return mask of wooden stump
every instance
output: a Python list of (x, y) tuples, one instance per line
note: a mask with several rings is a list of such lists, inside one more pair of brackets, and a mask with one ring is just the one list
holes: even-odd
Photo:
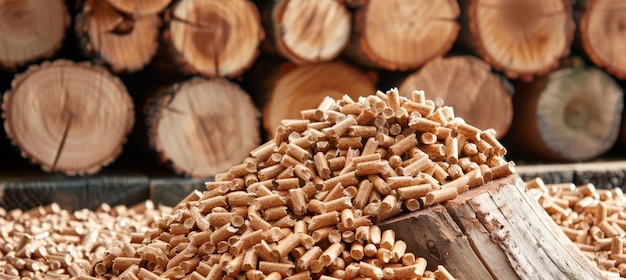
[(162, 92), (148, 108), (148, 116), (149, 134), (151, 146), (157, 151), (163, 161), (170, 161), (175, 172), (191, 177), (201, 177), (206, 178), (227, 170), (231, 166), (243, 160), (253, 148), (260, 143), (258, 112), (245, 92), (235, 84), (224, 79), (219, 78), (208, 80), (201, 78), (194, 78), (186, 82), (175, 85)]
[(588, 259), (584, 255), (553, 221), (541, 206), (526, 192), (525, 183), (515, 174), (491, 182), (484, 186), (472, 189), (443, 204), (393, 218), (382, 223), (381, 228), (395, 230), (397, 238), (406, 242), (408, 246), (407, 250), (426, 259), (430, 269), (441, 263), (454, 275), (462, 279), (604, 279), (597, 266)]
[(576, 8), (581, 14), (578, 23), (578, 29), (580, 42), (585, 52), (594, 64), (621, 79), (626, 79), (626, 54), (624, 50), (626, 47), (626, 3), (622, 1), (598, 0), (576, 1)]
[(308, 1), (304, 0), (282, 0), (278, 1), (267, 1), (268, 5), (263, 8), (263, 22), (266, 30), (268, 30), (265, 46), (273, 52), (278, 54), (297, 64), (302, 64), (322, 62), (333, 60), (345, 49), (350, 35), (351, 25), (351, 14), (345, 5), (335, 0)]
[(324, 97), (328, 96), (334, 99), (340, 99), (346, 94), (356, 100), (360, 96), (372, 95), (376, 90), (374, 82), (369, 76), (355, 68), (340, 62), (328, 62), (296, 67), (283, 72), (275, 80), (267, 81), (270, 91), (263, 94), (267, 100), (263, 108), (263, 122), (265, 130), (272, 139), (276, 129), (280, 124), (280, 120), (286, 119), (302, 118), (300, 111), (313, 108), (320, 104)]
[(259, 13), (257, 7), (247, 0), (213, 0), (207, 1), (179, 0), (168, 12), (166, 19), (168, 23), (167, 29), (164, 33), (164, 38), (170, 43), (172, 50), (178, 61), (189, 72), (193, 74), (199, 74), (209, 77), (237, 77), (246, 69), (252, 65), (258, 55), (258, 45), (264, 37), (264, 32), (261, 26)]
[(490, 128), (496, 129), (496, 138), (502, 138), (509, 129), (513, 116), (513, 112), (511, 100), (512, 89), (503, 78), (491, 72), (490, 66), (480, 59), (470, 56), (456, 56), (447, 58), (436, 58), (426, 64), (418, 71), (406, 78), (399, 88), (400, 94), (410, 98), (412, 90), (424, 90), (427, 95), (433, 99), (442, 98), (444, 105), (454, 107), (456, 116), (462, 117), (466, 121), (483, 130)]
[(623, 98), (621, 89), (609, 75), (597, 68), (569, 67), (557, 71), (548, 76), (529, 83), (518, 83), (513, 100), (515, 114), (513, 120), (510, 131), (505, 140), (514, 151), (546, 158), (558, 160), (587, 160), (598, 156), (609, 150), (615, 143), (618, 136), (621, 117), (623, 110)]
[(115, 160), (121, 152), (127, 136), (134, 124), (134, 110), (132, 101), (121, 81), (102, 68), (94, 67), (87, 63), (76, 64), (65, 60), (59, 60), (51, 63), (47, 61), (40, 66), (32, 66), (24, 73), (19, 75), (13, 80), (12, 89), (5, 94), (2, 106), (3, 110), (4, 126), (8, 136), (21, 151), (23, 156), (40, 165), (46, 171), (59, 171), (69, 175), (94, 173)]
[(569, 54), (571, 44), (574, 34), (574, 24), (569, 0), (531, 0), (527, 1), (507, 0), (462, 0), (461, 5), (463, 30), (460, 36), (461, 44), (473, 50), (497, 70), (502, 71), (510, 78), (521, 78), (525, 80), (530, 80), (535, 76), (546, 74), (558, 67), (559, 59)]
[(148, 14), (156, 14), (162, 12), (173, 0), (155, 0), (147, 1), (125, 0), (106, 0), (117, 9), (127, 14), (143, 15)]
[(71, 20), (64, 0), (38, 0), (28, 1), (0, 0), (0, 68), (4, 68), (15, 71), (17, 67), (42, 58), (49, 58), (60, 48), (65, 37), (65, 32)]
[(161, 20), (158, 14), (128, 14), (122, 13), (105, 0), (85, 1), (82, 11), (76, 17), (76, 29), (81, 48), (89, 56), (94, 56), (109, 65), (114, 72), (133, 72), (143, 69), (152, 59), (156, 53), (159, 45), (158, 40)]
[(363, 65), (391, 70), (409, 70), (417, 68), (430, 59), (445, 54), (452, 46), (457, 36), (460, 26), (456, 21), (459, 16), (459, 7), (457, 1), (451, 0), (442, 1), (378, 0), (360, 1), (355, 14), (353, 32), (349, 45), (345, 54), (353, 60)]

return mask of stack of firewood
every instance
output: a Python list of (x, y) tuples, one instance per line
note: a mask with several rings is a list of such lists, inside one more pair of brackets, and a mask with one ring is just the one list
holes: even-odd
[(301, 110), (314, 107), (326, 96), (338, 99), (345, 94), (354, 99), (396, 86), (407, 98), (413, 90), (423, 90), (439, 103), (454, 107), (458, 115), (482, 129), (491, 129), (515, 153), (565, 161), (589, 160), (601, 156), (615, 146), (620, 132), (626, 135), (626, 128), (621, 127), (623, 99), (618, 80), (626, 79), (626, 57), (619, 51), (625, 47), (624, 3), (605, 0), (543, 0), (522, 1), (452, 0), (441, 1), (333, 0), (314, 1), (188, 0), (137, 1), (133, 0), (44, 0), (22, 1), (0, 0), (0, 83), (3, 94), (2, 113), (6, 135), (23, 156), (47, 170), (71, 174), (92, 174), (117, 159), (128, 139), (136, 150), (147, 145), (178, 173), (192, 177), (211, 177), (243, 159), (247, 153), (273, 134), (281, 119), (299, 118)]

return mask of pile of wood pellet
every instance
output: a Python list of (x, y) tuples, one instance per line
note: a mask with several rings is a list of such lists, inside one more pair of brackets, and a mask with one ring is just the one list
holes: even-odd
[(626, 254), (624, 248), (624, 240), (626, 236), (626, 197), (620, 188), (608, 189), (596, 189), (594, 185), (590, 183), (577, 186), (572, 183), (552, 184), (544, 184), (543, 179), (535, 178), (526, 182), (526, 186), (531, 194), (548, 213), (563, 231), (589, 259), (595, 262), (608, 279), (617, 279), (621, 277), (626, 277)]
[(92, 270), (95, 260), (103, 259), (111, 243), (134, 240), (138, 238), (143, 239), (144, 233), (150, 228), (152, 223), (164, 213), (169, 213), (172, 208), (164, 207), (155, 208), (152, 202), (148, 201), (131, 207), (121, 206), (112, 207), (107, 204), (102, 204), (95, 212), (86, 209), (72, 212), (63, 209), (57, 204), (39, 207), (26, 211), (17, 209), (8, 211), (0, 207), (0, 279), (66, 279), (83, 274)]
[[(425, 259), (406, 251), (407, 243), (396, 239), (393, 230), (383, 231), (375, 224), (406, 211), (414, 211), (455, 198), (458, 194), (514, 172), (513, 163), (503, 159), (506, 151), (496, 139), (492, 130), (483, 131), (454, 116), (453, 109), (438, 102), (426, 100), (423, 92), (415, 91), (410, 99), (399, 96), (397, 89), (354, 100), (346, 96), (342, 100), (324, 99), (316, 109), (302, 111), (302, 118), (285, 120), (277, 129), (275, 138), (250, 152), (250, 156), (206, 184), (207, 191), (193, 191), (168, 213), (154, 221), (144, 234), (132, 234), (127, 238), (118, 238), (104, 250), (92, 255), (88, 265), (75, 267), (69, 274), (84, 278), (161, 279), (420, 279), (454, 279), (442, 265), (429, 272)], [(5, 254), (16, 251), (10, 247)]]

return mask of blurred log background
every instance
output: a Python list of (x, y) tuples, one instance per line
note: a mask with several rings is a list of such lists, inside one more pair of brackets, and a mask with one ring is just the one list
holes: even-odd
[[(316, 1), (294, 0), (153, 0), (0, 0), (0, 91), (3, 95), (2, 114), (5, 129), (0, 130), (0, 185), (36, 178), (53, 178), (58, 185), (70, 175), (111, 176), (135, 175), (144, 178), (209, 178), (244, 158), (250, 149), (270, 138), (279, 119), (298, 117), (299, 109), (315, 107), (324, 96), (339, 98), (345, 93), (355, 98), (397, 86), (405, 96), (413, 90), (426, 90), (426, 97), (455, 107), (456, 114), (483, 129), (494, 128), (509, 151), (508, 157), (520, 164), (599, 162), (621, 160), (626, 149), (626, 126), (623, 121), (623, 90), (626, 85), (626, 2), (607, 0), (448, 0), (444, 1), (406, 0), (336, 0)], [(124, 139), (118, 131), (126, 132), (107, 112), (77, 101), (72, 113), (62, 114), (36, 106), (32, 98), (22, 100), (17, 109), (9, 109), (24, 81), (23, 74), (54, 60), (80, 63), (121, 81), (132, 104), (106, 99), (134, 111), (134, 123)], [(96, 79), (92, 88), (81, 85), (91, 76), (77, 72), (65, 77), (59, 74), (31, 75), (28, 81), (50, 91), (45, 106), (64, 106), (67, 96), (90, 98), (112, 91)], [(16, 139), (7, 121), (20, 117), (25, 124), (32, 119), (20, 109), (60, 125), (39, 127), (54, 138), (50, 139)], [(94, 137), (121, 153), (93, 159)], [(91, 126), (111, 132), (90, 136), (67, 118), (80, 113), (81, 128)], [(54, 157), (34, 160), (31, 151), (45, 150)], [(80, 157), (80, 141), (85, 143), (84, 159)], [(48, 161), (66, 163), (62, 165), (41, 164)], [(96, 163), (78, 170), (88, 160)], [(70, 142), (73, 153), (63, 148)]]

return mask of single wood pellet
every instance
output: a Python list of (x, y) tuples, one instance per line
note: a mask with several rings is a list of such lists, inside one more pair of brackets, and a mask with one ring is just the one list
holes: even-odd
[[(414, 211), (453, 199), (460, 193), (514, 173), (513, 163), (503, 159), (505, 151), (489, 130), (482, 131), (455, 116), (451, 108), (424, 98), (424, 92), (412, 92), (412, 99), (401, 97), (395, 89), (355, 100), (345, 96), (339, 100), (326, 97), (316, 109), (302, 111), (302, 119), (284, 120), (277, 129), (275, 138), (250, 152), (250, 156), (206, 184), (207, 191), (194, 191), (170, 211), (161, 212), (150, 205), (141, 210), (109, 208), (93, 212), (81, 211), (72, 214), (53, 207), (25, 213), (7, 213), (0, 235), (0, 276), (10, 279), (17, 277), (41, 278), (108, 279), (363, 279), (450, 279), (454, 277), (441, 265), (434, 271), (428, 271), (425, 259), (407, 252), (407, 243), (395, 239), (395, 232), (381, 230), (376, 223), (407, 211)], [(610, 220), (609, 227), (620, 225)]]

